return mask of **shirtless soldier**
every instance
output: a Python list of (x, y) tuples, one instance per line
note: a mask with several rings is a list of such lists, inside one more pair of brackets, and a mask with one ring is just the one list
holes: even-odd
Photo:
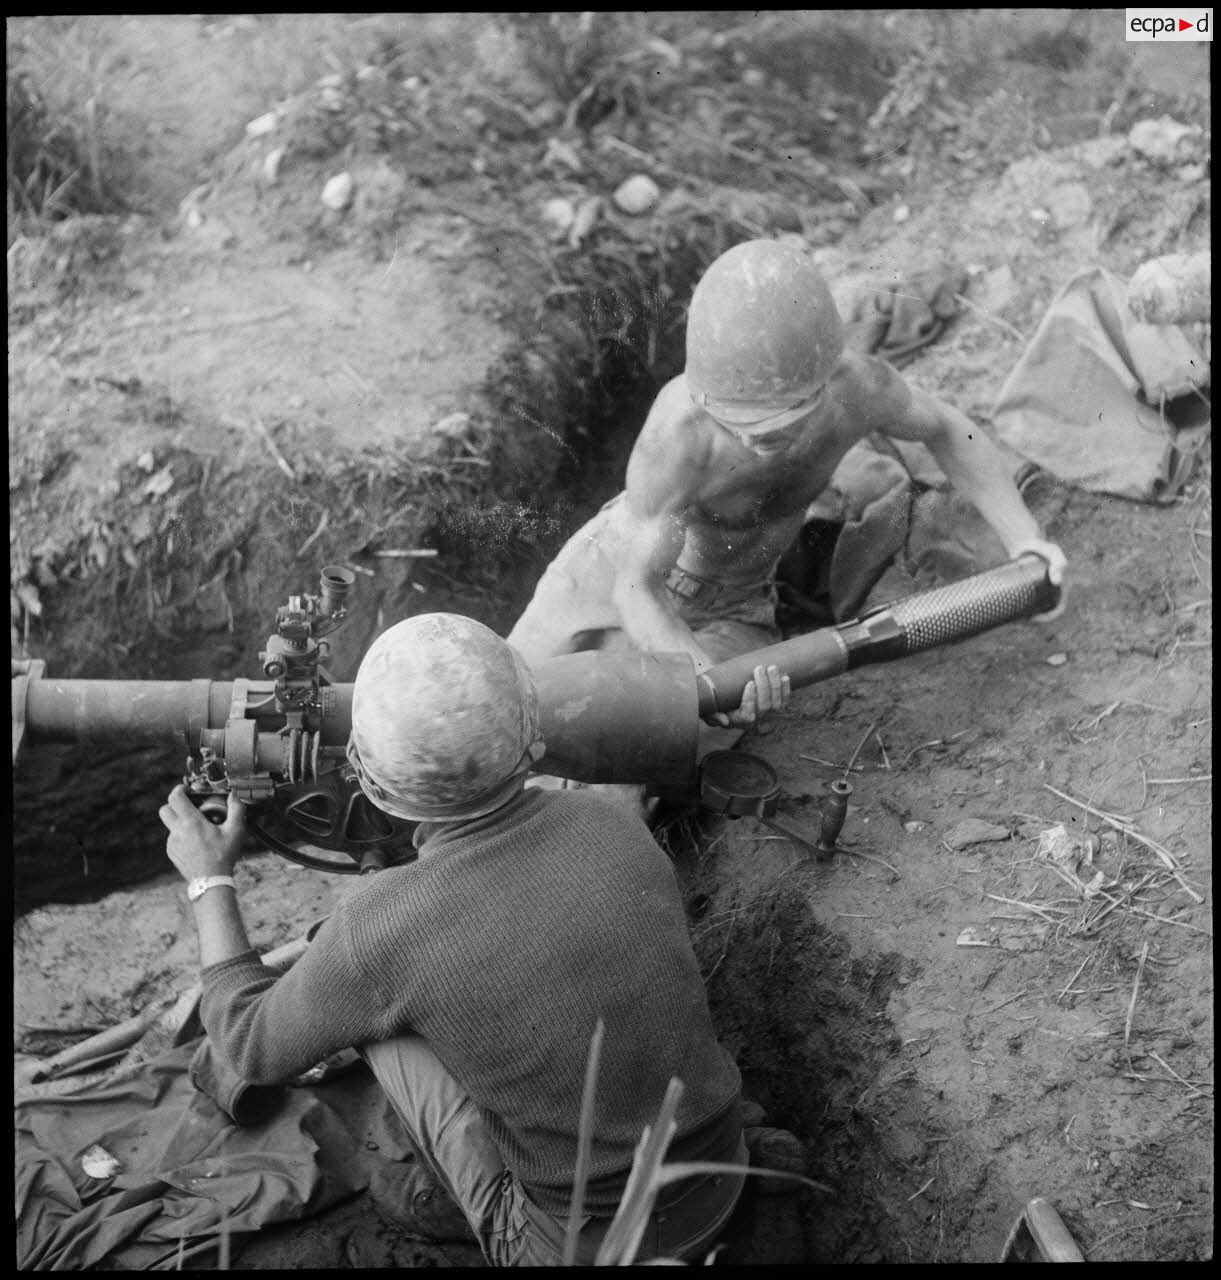
[[(569, 651), (619, 646), (690, 654), (698, 669), (779, 640), (775, 619), (777, 563), (805, 523), (807, 509), (824, 489), (849, 448), (873, 432), (926, 444), (952, 485), (969, 498), (998, 535), (1010, 558), (1032, 551), (1047, 560), (1052, 583), (1062, 582), (1066, 560), (1059, 547), (1045, 540), (1015, 486), (1003, 455), (964, 414), (906, 381), (883, 360), (845, 351), (841, 321), (828, 287), (807, 248), (789, 241), (754, 240), (731, 248), (712, 263), (694, 291), (686, 329), (686, 368), (658, 393), (629, 459), (625, 489), (573, 535), (540, 580), (533, 599), (507, 638), (531, 666)], [(742, 727), (785, 700), (763, 687), (749, 690), (739, 710), (712, 723)], [(724, 734), (705, 732), (700, 752), (727, 745)]]

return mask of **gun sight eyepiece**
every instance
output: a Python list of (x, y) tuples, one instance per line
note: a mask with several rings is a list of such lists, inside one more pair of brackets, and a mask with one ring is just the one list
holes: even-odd
[(343, 608), (345, 600), (355, 581), (355, 573), (346, 567), (338, 565), (323, 566), (320, 578), (320, 601), (323, 614), (329, 616), (338, 612)]

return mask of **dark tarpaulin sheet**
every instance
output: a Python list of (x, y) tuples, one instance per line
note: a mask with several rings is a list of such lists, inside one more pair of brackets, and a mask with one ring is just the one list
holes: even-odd
[[(19, 1270), (131, 1269), (174, 1269), (180, 1257), (218, 1241), (222, 1230), (235, 1235), (314, 1215), (365, 1189), (376, 1165), (411, 1155), (387, 1110), (384, 1096), (364, 1066), (326, 1083), (286, 1089), (274, 1115), (263, 1123), (241, 1127), (190, 1082), (189, 1069), (199, 1042), (167, 1050), (150, 1060), (95, 1078), (18, 1089), (16, 1096), (16, 1263)], [(90, 1177), (81, 1160), (96, 1144), (118, 1162), (119, 1171), (108, 1177)]]

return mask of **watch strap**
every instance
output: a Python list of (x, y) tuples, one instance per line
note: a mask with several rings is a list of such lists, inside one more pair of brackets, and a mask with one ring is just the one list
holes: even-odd
[(236, 889), (236, 882), (232, 876), (224, 875), (201, 877), (190, 880), (187, 885), (187, 897), (190, 902), (194, 902), (210, 889), (222, 886), (226, 886)]

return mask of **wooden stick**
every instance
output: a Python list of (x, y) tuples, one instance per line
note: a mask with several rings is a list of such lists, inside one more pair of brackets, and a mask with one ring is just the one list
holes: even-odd
[(865, 744), (876, 729), (879, 722), (874, 722), (869, 727), (852, 754), (847, 764), (844, 769), (844, 776), (846, 777), (855, 764), (858, 757)]
[(254, 425), (280, 469), (291, 481), (296, 482), (297, 476), (293, 469), (275, 443), (268, 428), (261, 419), (255, 418)]
[(1008, 1005), (1026, 996), (1029, 992), (1023, 991), (984, 1011), (981, 1016), (986, 1016), (996, 1012)]
[(1129, 1006), (1125, 1020), (1124, 1043), (1124, 1049), (1127, 1054), (1131, 1034), (1133, 1017), (1144, 967), (1148, 956), (1149, 944), (1146, 940), (1142, 948)]
[[(193, 984), (177, 996), (155, 1002), (134, 1016), (37, 1063), (30, 1082), (35, 1083), (69, 1073), (69, 1069), (121, 1052), (133, 1045), (164, 1015), (173, 1010), (174, 1021), (185, 1024), (200, 994), (200, 988)], [(266, 966), (279, 972), (285, 970), (301, 956), (309, 945), (305, 938), (299, 938), (267, 952), (261, 959)]]
[(375, 558), (393, 558), (397, 559), (416, 558), (433, 558), (438, 556), (439, 552), (434, 549), (385, 549), (372, 552)]
[(1184, 921), (1177, 920), (1172, 917), (1164, 916), (1135, 907), (1127, 908), (1134, 913), (1161, 923), (1171, 924), (1185, 929), (1203, 934), (1208, 937), (1212, 937), (1211, 931)]
[(1148, 783), (1152, 785), (1170, 785), (1201, 782), (1212, 782), (1212, 773), (1173, 778), (1147, 778)]
[(1200, 1089), (1190, 1083), (1165, 1062), (1156, 1052), (1150, 1050), (1150, 1056), (1172, 1076), (1194, 1093), (1202, 1095)]
[[(812, 755), (806, 754), (799, 754), (797, 758), (807, 761), (816, 763), (825, 767), (833, 769), (842, 772), (843, 766), (835, 762)], [(859, 767), (854, 771), (861, 772), (865, 772), (864, 767)]]
[(1061, 923), (1042, 909), (1031, 904), (1020, 900), (1015, 900), (988, 893), (984, 895), (990, 899), (1009, 905), (1014, 905), (1033, 912), (1039, 915), (1050, 923), (1055, 924)]
[(947, 744), (966, 734), (970, 730), (964, 730), (956, 733), (947, 738), (934, 740), (919, 745), (911, 750), (904, 758), (898, 768), (904, 768), (911, 758), (920, 751), (927, 748)]
[(1086, 966), (1089, 962), (1092, 956), (1087, 956), (1086, 958), (1074, 973), (1065, 987), (1059, 994), (1056, 999), (1057, 1004), (1072, 987), (1073, 984), (1083, 971)]
[(1027, 338), (1014, 326), (987, 311), (962, 294), (957, 293), (953, 295), (954, 300), (965, 306), (983, 319), (995, 325), (1003, 331), (1025, 343)]
[(908, 1197), (906, 1201), (909, 1203), (925, 1192), (936, 1180), (936, 1175), (924, 1183), (918, 1190)]
[(322, 516), (317, 526), (311, 534), (298, 550), (295, 558), (300, 559), (312, 544), (318, 539), (328, 526), (330, 517), (329, 514), (329, 509), (324, 509)]
[(841, 844), (838, 847), (852, 856), (880, 864), (888, 869), (897, 877), (901, 877), (901, 873), (891, 864), (880, 857), (855, 850)]

